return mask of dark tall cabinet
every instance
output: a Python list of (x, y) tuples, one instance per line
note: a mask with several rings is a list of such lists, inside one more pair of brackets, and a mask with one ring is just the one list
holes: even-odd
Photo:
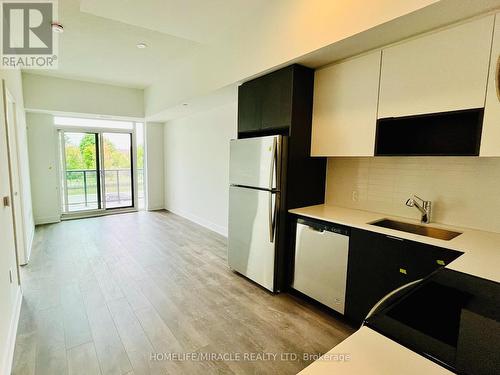
[(305, 126), (310, 128), (311, 124), (306, 124), (307, 118), (300, 116), (300, 111), (312, 113), (312, 95), (314, 79), (314, 70), (298, 65), (292, 65), (244, 83), (239, 87), (238, 112), (238, 133), (240, 138), (271, 134), (289, 134), (290, 128)]
[(291, 273), (291, 261), (293, 254), (290, 248), (290, 241), (292, 225), (288, 212), (289, 209), (324, 203), (326, 164), (326, 158), (314, 158), (310, 157), (311, 147), (311, 136), (314, 78), (314, 70), (300, 65), (295, 64), (244, 83), (238, 89), (238, 138), (256, 137), (279, 134), (284, 136), (283, 150), (286, 154), (286, 165), (282, 165), (282, 186), (279, 218), (277, 259), (279, 280), (278, 281), (279, 289), (283, 290), (288, 287)]

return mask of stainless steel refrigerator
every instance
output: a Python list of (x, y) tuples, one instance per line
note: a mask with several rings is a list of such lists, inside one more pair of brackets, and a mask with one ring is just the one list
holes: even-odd
[(228, 262), (231, 269), (243, 275), (271, 291), (277, 291), (276, 279), (278, 270), (279, 242), (280, 215), (284, 190), (283, 175), (286, 164), (286, 145), (287, 137), (277, 135), (261, 137), (231, 140), (230, 145), (230, 171), (228, 241)]

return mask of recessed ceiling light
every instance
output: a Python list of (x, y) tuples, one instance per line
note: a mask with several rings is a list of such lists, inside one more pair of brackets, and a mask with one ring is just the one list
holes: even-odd
[(51, 25), (52, 31), (58, 33), (62, 33), (64, 30), (63, 26), (60, 23), (56, 22), (52, 22)]
[(137, 48), (142, 49), (147, 48), (147, 44), (143, 42), (140, 42), (136, 44)]

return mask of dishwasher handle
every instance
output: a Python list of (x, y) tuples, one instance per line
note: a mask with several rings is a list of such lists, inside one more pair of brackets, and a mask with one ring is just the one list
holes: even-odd
[(307, 229), (312, 231), (320, 233), (324, 233), (326, 231), (322, 228), (315, 227), (308, 225), (307, 224)]
[(297, 223), (307, 226), (309, 230), (311, 230), (319, 233), (330, 232), (346, 236), (350, 236), (350, 228), (340, 224), (333, 223), (316, 220), (301, 218), (300, 217), (297, 219)]

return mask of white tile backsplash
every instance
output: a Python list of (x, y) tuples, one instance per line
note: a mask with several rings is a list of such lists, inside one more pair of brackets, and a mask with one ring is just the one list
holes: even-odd
[[(326, 197), (326, 204), (371, 211), (411, 218), (419, 218), (420, 214), (416, 209), (405, 206), (406, 200), (414, 194), (433, 202), (433, 222), (466, 227), (495, 232), (500, 232), (500, 158), (448, 157), (385, 157), (367, 158), (328, 158)], [(357, 191), (357, 201), (353, 200), (353, 191)]]

